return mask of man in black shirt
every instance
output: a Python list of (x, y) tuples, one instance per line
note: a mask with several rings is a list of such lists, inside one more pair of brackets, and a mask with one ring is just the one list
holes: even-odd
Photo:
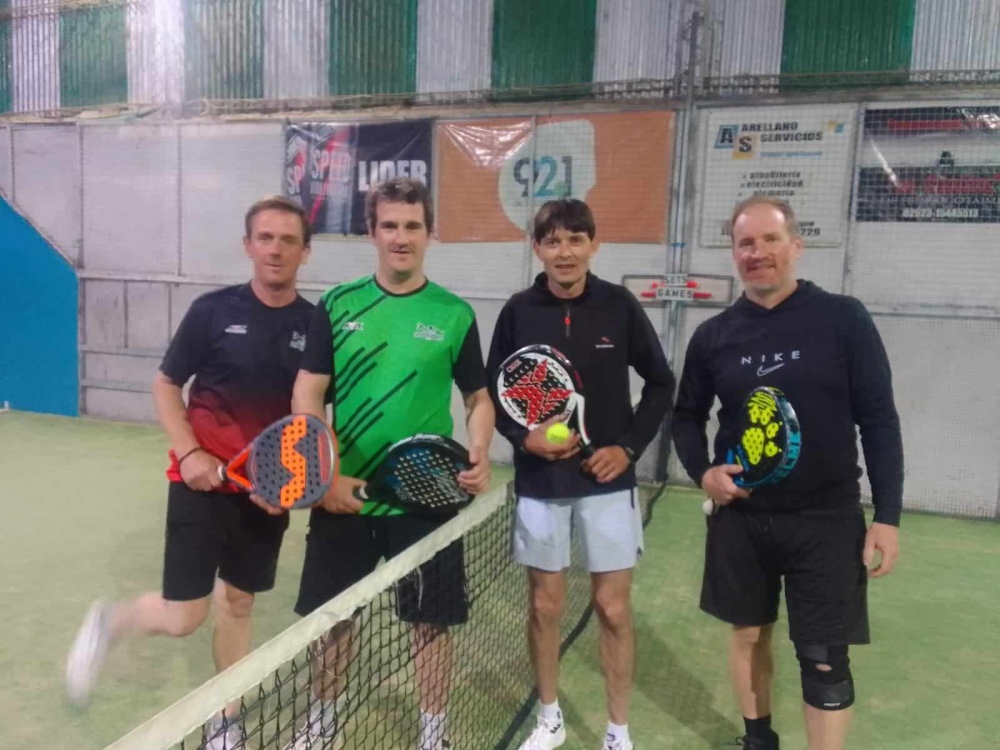
[[(222, 482), (217, 471), (269, 424), (289, 413), (292, 391), (314, 306), (296, 293), (297, 271), (309, 254), (310, 228), (302, 208), (282, 196), (272, 196), (256, 203), (246, 214), (244, 248), (254, 267), (251, 282), (210, 292), (195, 300), (174, 335), (153, 385), (153, 397), (160, 420), (169, 438), (168, 503), (162, 589), (119, 603), (96, 602), (88, 613), (74, 643), (67, 662), (66, 687), (72, 701), (86, 702), (110, 646), (121, 638), (138, 635), (188, 636), (206, 620), (213, 597), (216, 611), (213, 655), (219, 672), (250, 653), (250, 619), (255, 593), (273, 588), (279, 551), (289, 517)], [(205, 750), (243, 748), (243, 729), (220, 715), (206, 732)], [(193, 377), (186, 407), (181, 389)]]
[[(866, 589), (869, 568), (878, 550), (882, 560), (870, 573), (873, 578), (891, 573), (899, 553), (898, 528), (902, 501), (903, 467), (902, 444), (887, 355), (870, 315), (857, 299), (825, 292), (808, 281), (795, 280), (795, 267), (803, 246), (794, 212), (784, 201), (757, 196), (737, 204), (732, 217), (733, 257), (746, 292), (733, 306), (699, 326), (689, 343), (675, 410), (673, 433), (677, 453), (691, 479), (706, 491), (717, 511), (709, 518), (701, 609), (734, 626), (730, 650), (731, 674), (746, 726), (745, 747), (767, 750), (779, 748), (778, 735), (771, 729), (770, 702), (772, 671), (771, 640), (784, 578), (790, 634), (800, 666), (807, 736), (810, 750), (843, 749), (852, 713), (854, 688), (849, 666), (848, 645), (869, 643)], [(733, 482), (742, 467), (722, 463), (728, 448), (736, 443), (736, 420), (742, 402), (754, 387), (767, 385), (783, 390), (799, 417), (803, 445), (796, 468), (782, 482), (748, 491)], [(860, 430), (875, 508), (874, 523), (866, 530), (861, 508), (856, 425)], [(721, 402), (714, 463), (709, 458), (705, 425), (716, 396)]]
[[(603, 281), (589, 272), (590, 261), (598, 247), (593, 214), (584, 202), (568, 198), (543, 204), (534, 220), (534, 250), (545, 269), (532, 287), (516, 294), (506, 303), (497, 321), (487, 367), (497, 411), (497, 428), (515, 447), (515, 485), (518, 501), (512, 537), (513, 558), (528, 568), (530, 610), (528, 639), (541, 705), (536, 725), (520, 750), (552, 750), (565, 742), (566, 733), (558, 703), (559, 624), (565, 593), (565, 568), (570, 564), (570, 531), (575, 527), (584, 550), (601, 631), (601, 654), (606, 683), (609, 723), (603, 747), (607, 750), (633, 750), (627, 724), (634, 651), (630, 604), (631, 573), (641, 554), (643, 541), (634, 464), (656, 434), (669, 408), (675, 381), (653, 327), (637, 300), (623, 287)], [(497, 371), (506, 357), (528, 344), (548, 344), (562, 351), (579, 371), (587, 395), (586, 428), (597, 450), (591, 458), (580, 460), (577, 434), (562, 446), (546, 439), (547, 422), (529, 431), (506, 416), (495, 389)], [(644, 381), (641, 400), (633, 414), (630, 396), (630, 366)]]

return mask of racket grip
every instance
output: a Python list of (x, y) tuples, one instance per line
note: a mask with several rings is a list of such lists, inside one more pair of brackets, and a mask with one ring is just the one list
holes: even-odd
[(227, 482), (226, 470), (226, 466), (223, 464), (219, 464), (217, 468), (218, 477), (223, 483)]
[(353, 496), (359, 501), (367, 503), (369, 499), (367, 495), (363, 486), (356, 486), (352, 492)]
[(584, 459), (589, 458), (594, 455), (595, 449), (593, 445), (589, 443), (582, 443), (581, 441), (579, 453)]

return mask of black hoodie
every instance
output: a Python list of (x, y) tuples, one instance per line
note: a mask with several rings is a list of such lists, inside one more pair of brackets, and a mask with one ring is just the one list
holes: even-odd
[[(522, 451), (521, 447), (528, 431), (508, 417), (497, 399), (496, 374), (504, 359), (518, 349), (529, 344), (546, 344), (555, 347), (568, 357), (580, 374), (586, 399), (585, 424), (594, 447), (620, 445), (633, 451), (636, 461), (655, 436), (670, 408), (675, 381), (650, 320), (635, 297), (627, 289), (589, 274), (582, 295), (568, 300), (556, 298), (548, 288), (547, 276), (542, 272), (531, 287), (512, 296), (501, 311), (495, 329), (487, 365), (490, 391), (497, 409), (497, 429), (515, 448), (515, 487), (518, 494), (541, 499), (567, 498), (610, 493), (636, 486), (634, 465), (611, 483), (600, 484), (581, 470), (581, 457), (552, 462)], [(629, 366), (633, 367), (644, 382), (640, 403), (633, 413), (630, 395)]]
[(899, 419), (894, 403), (889, 360), (874, 322), (862, 303), (853, 297), (828, 293), (808, 281), (799, 281), (796, 291), (773, 309), (764, 308), (741, 296), (733, 306), (701, 324), (689, 343), (672, 424), (677, 454), (696, 485), (710, 465), (705, 427), (716, 396), (721, 402), (714, 464), (721, 464), (736, 438), (734, 424), (740, 405), (754, 387), (765, 385), (782, 389), (795, 410), (801, 426), (801, 455), (791, 474), (779, 484), (754, 489), (750, 498), (737, 501), (748, 506), (780, 510), (857, 505), (860, 494), (856, 424), (860, 431), (876, 511), (874, 520), (898, 526), (902, 502), (903, 456)]

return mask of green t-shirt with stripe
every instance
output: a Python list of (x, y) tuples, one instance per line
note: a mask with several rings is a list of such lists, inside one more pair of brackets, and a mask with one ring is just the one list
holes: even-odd
[(474, 311), (467, 302), (436, 284), (427, 281), (419, 290), (403, 295), (395, 295), (383, 290), (371, 276), (329, 289), (322, 297), (316, 313), (325, 320), (325, 332), (319, 320), (311, 329), (303, 369), (330, 374), (335, 429), (341, 457), (341, 473), (367, 479), (382, 460), (391, 444), (418, 433), (431, 433), (451, 437), (454, 424), (450, 410), (453, 380), (465, 394), (485, 387), (485, 377)]

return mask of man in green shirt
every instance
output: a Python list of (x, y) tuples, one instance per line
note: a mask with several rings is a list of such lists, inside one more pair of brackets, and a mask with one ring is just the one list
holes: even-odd
[[(418, 180), (397, 177), (371, 190), (365, 207), (370, 236), (377, 250), (377, 273), (326, 291), (317, 308), (293, 394), (292, 411), (325, 416), (325, 402), (331, 399), (341, 455), (341, 477), (320, 506), (313, 510), (296, 613), (306, 615), (372, 572), (381, 557), (391, 558), (441, 525), (444, 521), (408, 515), (380, 518), (357, 516), (362, 505), (351, 494), (374, 472), (392, 443), (420, 432), (451, 436), (453, 425), (450, 408), (453, 381), (461, 391), (466, 408), (471, 468), (458, 477), (464, 489), (477, 494), (487, 489), (490, 475), (488, 451), (494, 427), (494, 410), (488, 392), (475, 315), (469, 304), (425, 278), (423, 264), (434, 222), (429, 190)], [(468, 619), (461, 539), (440, 552), (396, 589), (399, 618), (413, 624), (412, 649), (421, 701), (421, 729), (417, 750), (450, 749), (445, 713), (453, 654), (447, 628)], [(318, 650), (313, 709), (288, 748), (339, 747), (343, 740), (338, 720), (351, 644), (352, 622), (335, 625)]]

